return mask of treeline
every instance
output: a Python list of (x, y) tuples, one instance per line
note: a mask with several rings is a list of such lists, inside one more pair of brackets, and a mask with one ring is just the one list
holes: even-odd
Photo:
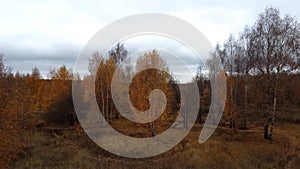
[(238, 116), (241, 118), (240, 123), (241, 128), (247, 128), (246, 122), (248, 117), (259, 116), (264, 118), (264, 137), (267, 139), (272, 139), (274, 122), (275, 123), (278, 112), (284, 112), (286, 116), (293, 113), (299, 113), (299, 91), (297, 87), (299, 83), (300, 47), (300, 26), (296, 19), (288, 15), (282, 17), (278, 9), (272, 8), (266, 8), (264, 12), (260, 14), (255, 24), (251, 27), (245, 27), (244, 31), (240, 33), (239, 37), (235, 38), (231, 35), (223, 45), (217, 45), (213, 54), (221, 60), (227, 75), (227, 98), (225, 112), (229, 119), (231, 128), (235, 128)]
[(73, 79), (72, 70), (68, 70), (65, 65), (58, 69), (53, 69), (48, 73), (49, 79), (42, 79), (40, 72), (37, 68), (33, 68), (31, 73), (29, 74), (12, 73), (11, 68), (5, 66), (3, 62), (3, 53), (0, 56), (0, 94), (1, 98), (0, 105), (0, 147), (1, 151), (0, 162), (0, 167), (8, 161), (18, 157), (17, 156), (22, 151), (22, 147), (25, 146), (24, 140), (20, 140), (19, 134), (25, 130), (30, 130), (34, 127), (49, 124), (55, 124), (63, 125), (61, 124), (73, 125), (76, 119), (72, 101), (71, 89), (72, 79)]
[[(104, 57), (97, 52), (93, 53), (91, 58), (89, 61), (89, 66), (90, 76), (85, 76), (82, 83), (83, 89), (85, 84), (85, 80), (89, 78), (93, 78), (95, 82), (95, 92), (98, 105), (101, 112), (108, 123), (115, 119), (119, 119), (119, 113), (116, 104), (127, 113), (132, 112), (133, 118), (137, 121), (144, 121), (152, 118), (150, 112), (149, 117), (142, 116), (147, 119), (141, 119), (141, 112), (147, 112), (151, 107), (151, 100), (149, 97), (150, 93), (155, 89), (161, 89), (166, 97), (166, 106), (161, 116), (156, 121), (144, 124), (136, 123), (137, 126), (144, 127), (153, 135), (155, 134), (156, 127), (166, 127), (164, 122), (173, 118), (171, 114), (176, 114), (179, 109), (180, 96), (178, 94), (178, 89), (175, 81), (172, 76), (171, 76), (166, 63), (156, 50), (148, 52), (138, 58), (136, 63), (136, 67), (132, 67), (129, 59), (127, 50), (123, 44), (117, 44), (114, 48), (110, 50), (108, 57)], [(150, 110), (154, 112), (160, 111), (160, 107), (155, 106), (155, 110)], [(155, 102), (159, 102), (160, 97), (156, 97)], [(114, 76), (116, 76), (114, 82), (112, 82)], [(157, 67), (159, 69), (154, 69), (153, 67)], [(115, 97), (113, 101), (113, 93)], [(160, 103), (164, 101), (161, 99)], [(86, 100), (86, 101), (88, 105), (88, 100)]]

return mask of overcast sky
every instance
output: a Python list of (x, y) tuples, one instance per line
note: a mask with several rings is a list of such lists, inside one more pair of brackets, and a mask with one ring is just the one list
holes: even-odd
[(300, 16), (299, 3), (295, 0), (269, 1), (255, 0), (235, 1), (237, 0), (216, 1), (212, 0), (194, 1), (179, 0), (169, 1), (160, 1), (128, 0), (124, 1), (118, 0), (99, 1), (101, 0), (87, 1), (66, 1), (58, 0), (40, 1), (32, 0), (22, 1), (11, 0), (7, 1), (0, 1), (0, 52), (5, 55), (6, 64), (12, 66), (14, 70), (18, 70), (21, 72), (30, 72), (33, 66), (38, 67), (44, 76), (51, 67), (58, 67), (64, 64), (73, 69), (77, 57), (84, 46), (91, 37), (104, 26), (123, 17), (143, 13), (159, 13), (172, 15), (183, 19), (192, 24), (196, 27), (206, 36), (213, 46), (218, 42), (222, 42), (226, 40), (231, 32), (236, 35), (243, 30), (245, 25), (253, 25), (259, 13), (263, 11), (265, 7), (271, 5), (280, 9), (283, 15), (288, 14), (294, 16), (299, 20)]

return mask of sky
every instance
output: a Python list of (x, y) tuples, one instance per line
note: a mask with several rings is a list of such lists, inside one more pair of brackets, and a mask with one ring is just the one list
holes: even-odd
[[(4, 53), (6, 65), (12, 66), (14, 71), (18, 70), (22, 73), (30, 72), (33, 67), (37, 67), (45, 77), (50, 68), (59, 67), (64, 64), (71, 68), (75, 65), (76, 59), (87, 42), (95, 33), (105, 26), (117, 20), (130, 15), (145, 13), (158, 13), (171, 15), (184, 20), (192, 24), (203, 33), (214, 47), (217, 43), (222, 43), (228, 38), (231, 33), (236, 36), (241, 32), (246, 25), (252, 26), (256, 20), (258, 15), (268, 6), (279, 8), (282, 15), (288, 14), (295, 17), (299, 21), (300, 13), (297, 0), (268, 1), (258, 0), (242, 0), (238, 1), (234, 0), (219, 1), (211, 0), (198, 0), (185, 1), (187, 0), (153, 1), (129, 0), (125, 1), (117, 0), (113, 0), (103, 1), (99, 0), (85, 1), (79, 1), (75, 0), (71, 1), (55, 0), (43, 1), (31, 0), (23, 1), (12, 0), (8, 1), (0, 1), (0, 53)], [(193, 59), (192, 57), (186, 56), (185, 60)], [(195, 67), (195, 62), (190, 65)]]

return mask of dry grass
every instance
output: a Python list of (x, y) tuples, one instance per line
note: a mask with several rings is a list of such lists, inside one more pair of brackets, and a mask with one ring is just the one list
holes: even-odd
[(24, 131), (24, 138), (28, 138), (26, 152), (18, 161), (11, 163), (11, 168), (83, 168), (205, 168), (220, 168), (224, 169), (241, 168), (245, 169), (262, 168), (262, 169), (269, 168), (299, 168), (299, 157), (295, 155), (300, 152), (299, 143), (299, 133), (300, 125), (292, 124), (282, 124), (275, 129), (274, 141), (264, 140), (262, 130), (260, 129), (244, 131), (233, 131), (226, 128), (218, 128), (210, 139), (206, 142), (202, 144), (198, 144), (198, 138), (201, 126), (195, 126), (188, 136), (182, 142), (172, 149), (165, 153), (155, 157), (143, 159), (133, 159), (120, 157), (112, 154), (100, 148), (85, 135), (74, 129), (62, 129), (62, 131), (57, 133), (52, 133), (42, 129), (33, 131), (29, 134)]

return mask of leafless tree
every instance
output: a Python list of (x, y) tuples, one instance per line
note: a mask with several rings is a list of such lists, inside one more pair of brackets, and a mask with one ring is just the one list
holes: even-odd
[[(253, 48), (249, 51), (254, 58), (253, 58), (255, 73), (262, 76), (265, 79), (263, 84), (265, 89), (265, 115), (266, 119), (265, 124), (265, 130), (264, 137), (272, 140), (273, 128), (275, 120), (277, 101), (278, 86), (280, 82), (280, 75), (283, 73), (290, 73), (294, 71), (297, 67), (297, 60), (299, 59), (300, 37), (300, 27), (294, 18), (289, 16), (281, 17), (278, 9), (272, 8), (266, 8), (264, 12), (260, 14), (257, 21), (254, 25), (251, 31), (252, 36), (251, 37), (253, 44)], [(271, 122), (270, 133), (269, 130), (269, 123)]]

